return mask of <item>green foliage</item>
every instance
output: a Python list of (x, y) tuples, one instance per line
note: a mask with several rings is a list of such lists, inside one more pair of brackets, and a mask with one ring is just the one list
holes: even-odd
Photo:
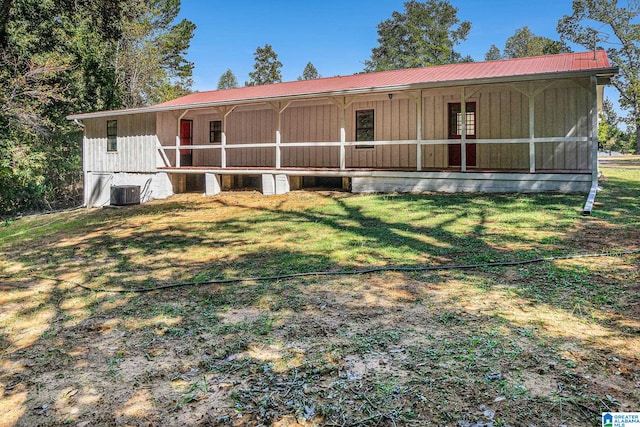
[(308, 62), (304, 69), (303, 73), (299, 78), (298, 76), (298, 80), (310, 80), (314, 79), (321, 78), (321, 76), (315, 66), (310, 62)]
[(0, 4), (0, 142), (0, 217), (30, 210), (49, 209), (79, 204), (82, 181), (81, 156), (81, 128), (65, 119), (71, 113), (139, 106), (162, 101), (185, 94), (190, 89), (193, 64), (184, 59), (195, 25), (185, 20), (173, 25), (179, 10), (180, 0), (79, 0), (75, 1), (3, 0)]
[(405, 3), (405, 12), (394, 11), (391, 18), (381, 22), (378, 26), (378, 46), (372, 49), (371, 58), (365, 62), (365, 71), (369, 72), (437, 65), (465, 61), (470, 61), (469, 57), (464, 58), (454, 50), (454, 46), (465, 40), (471, 28), (471, 23), (467, 21), (460, 22), (457, 16), (457, 9), (445, 0), (429, 0), (422, 2), (412, 0)]
[[(636, 131), (636, 144), (635, 151), (640, 154), (640, 139), (637, 134), (640, 130), (640, 66), (640, 24), (638, 20), (640, 13), (640, 8), (637, 3), (630, 3), (629, 7), (619, 7), (616, 0), (573, 0), (573, 14), (564, 16), (558, 23), (557, 30), (562, 38), (581, 45), (589, 49), (601, 48), (599, 43), (603, 42), (610, 47), (606, 49), (611, 62), (619, 68), (619, 74), (613, 77), (612, 82), (620, 94), (620, 105), (631, 112), (628, 122), (633, 124)], [(611, 36), (601, 37), (601, 29), (607, 29)]]
[(513, 35), (506, 40), (503, 57), (508, 58), (519, 58), (523, 57), (547, 55), (571, 52), (571, 48), (562, 41), (556, 41), (549, 38), (533, 34), (527, 26), (526, 26), (515, 31)]
[(224, 73), (223, 73), (219, 80), (217, 87), (218, 90), (229, 89), (238, 87), (238, 83), (236, 77), (230, 68)]
[(624, 152), (628, 142), (627, 135), (619, 128), (620, 120), (615, 111), (612, 103), (609, 99), (605, 99), (603, 103), (603, 108), (600, 117), (598, 129), (598, 140), (599, 150)]
[(502, 54), (500, 50), (496, 45), (492, 44), (489, 50), (485, 55), (485, 60), (487, 61), (498, 60), (502, 59)]
[(254, 55), (255, 60), (254, 67), (254, 71), (249, 73), (249, 81), (245, 82), (245, 86), (253, 86), (277, 83), (282, 82), (282, 77), (281, 72), (282, 64), (279, 60), (271, 45), (267, 44), (263, 47), (258, 47)]
[(171, 25), (179, 12), (179, 0), (156, 0), (148, 2), (137, 0), (131, 0), (129, 14), (125, 15), (120, 25), (122, 36), (116, 41), (115, 58), (116, 82), (121, 94), (121, 106), (126, 108), (143, 106), (165, 101), (176, 95), (187, 94), (192, 83), (191, 77), (194, 64), (186, 60), (185, 56), (196, 26), (189, 21), (183, 20), (175, 25)]

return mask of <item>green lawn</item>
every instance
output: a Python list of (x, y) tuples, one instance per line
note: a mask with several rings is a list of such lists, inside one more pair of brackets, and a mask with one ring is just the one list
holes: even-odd
[[(31, 425), (445, 425), (600, 425), (600, 411), (638, 411), (640, 371), (640, 309), (638, 302), (640, 255), (563, 260), (518, 266), (497, 266), (468, 270), (389, 272), (348, 276), (329, 276), (203, 285), (212, 280), (321, 271), (349, 271), (377, 267), (413, 267), (525, 260), (540, 257), (640, 249), (640, 165), (607, 166), (592, 216), (581, 216), (584, 195), (486, 195), (482, 194), (362, 195), (334, 192), (298, 192), (268, 198), (256, 193), (226, 193), (210, 198), (188, 194), (125, 209), (82, 210), (7, 221), (0, 227), (0, 425)], [(74, 283), (96, 290), (147, 289), (186, 282), (199, 284), (146, 293), (92, 292)]]

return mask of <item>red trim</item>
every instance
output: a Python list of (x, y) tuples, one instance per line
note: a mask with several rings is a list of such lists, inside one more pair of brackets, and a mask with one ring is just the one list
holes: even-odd
[[(193, 120), (188, 120), (182, 119), (180, 122), (180, 146), (188, 146), (193, 145)], [(181, 149), (180, 152), (182, 154), (191, 154), (192, 149)]]
[[(448, 139), (461, 139), (461, 134), (452, 133), (453, 129), (457, 130), (457, 116), (461, 111), (461, 103), (448, 103)], [(461, 166), (461, 144), (448, 144), (448, 150), (449, 166)], [(475, 167), (477, 162), (476, 157), (476, 144), (470, 143), (466, 143), (466, 165), (470, 167)], [(466, 135), (466, 139), (476, 139), (477, 127), (476, 102), (466, 102), (466, 112), (468, 113), (473, 112), (473, 134)]]

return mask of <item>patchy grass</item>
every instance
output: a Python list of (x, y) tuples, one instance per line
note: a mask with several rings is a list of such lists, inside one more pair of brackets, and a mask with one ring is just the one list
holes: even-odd
[[(605, 164), (603, 185), (592, 217), (580, 217), (583, 195), (357, 195), (327, 192), (295, 192), (285, 196), (264, 197), (256, 193), (228, 193), (209, 198), (189, 194), (126, 209), (79, 211), (8, 221), (0, 226), (0, 425), (305, 425), (598, 426), (601, 410), (637, 411), (640, 398), (640, 309), (638, 302), (640, 256), (573, 259), (515, 267), (317, 277), (207, 285), (202, 283), (217, 279), (297, 273), (319, 270), (352, 270), (374, 266), (415, 266), (510, 261), (550, 255), (637, 249), (640, 241), (640, 166)], [(148, 293), (99, 293), (73, 286), (74, 281), (96, 289), (146, 289), (178, 282), (202, 284)]]

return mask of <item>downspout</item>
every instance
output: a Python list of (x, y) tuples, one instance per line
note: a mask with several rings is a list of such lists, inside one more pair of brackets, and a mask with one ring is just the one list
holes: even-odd
[(596, 76), (591, 76), (591, 89), (590, 93), (591, 105), (591, 121), (590, 132), (591, 152), (592, 184), (584, 206), (582, 214), (585, 215), (590, 215), (592, 211), (598, 189), (598, 135), (597, 131), (598, 127), (598, 101), (597, 80)]

